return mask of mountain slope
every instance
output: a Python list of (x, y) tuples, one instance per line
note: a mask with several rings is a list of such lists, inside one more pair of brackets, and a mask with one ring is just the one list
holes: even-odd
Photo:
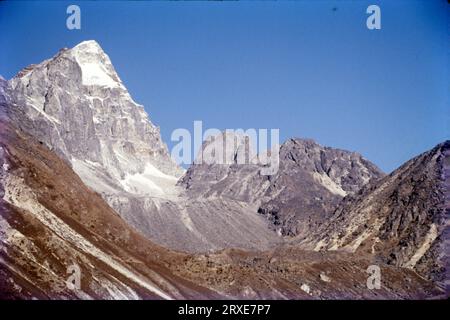
[[(95, 42), (89, 41), (69, 50), (64, 50), (52, 59), (23, 70), (9, 82), (0, 79), (0, 298), (128, 299), (215, 298), (327, 299), (346, 298), (433, 298), (442, 292), (434, 284), (445, 285), (444, 267), (448, 260), (445, 247), (448, 234), (444, 191), (448, 189), (448, 142), (412, 160), (392, 174), (378, 180), (383, 174), (372, 164), (356, 153), (323, 147), (310, 140), (290, 139), (280, 149), (280, 171), (271, 177), (261, 174), (261, 164), (239, 165), (236, 160), (240, 151), (246, 153), (245, 140), (240, 140), (226, 164), (195, 164), (176, 186), (179, 169), (170, 160), (157, 128), (150, 123), (142, 108), (132, 101), (105, 54)], [(367, 267), (377, 263), (382, 272), (381, 288), (373, 291), (367, 287)], [(68, 268), (76, 263), (81, 269), (81, 289), (74, 290), (67, 288)], [(191, 254), (176, 252), (153, 243), (149, 239), (168, 247), (188, 251), (209, 253)], [(286, 246), (284, 235), (298, 235)]]
[(444, 288), (449, 268), (448, 258), (449, 196), (450, 141), (447, 141), (412, 159), (384, 178), (366, 186), (354, 196), (345, 198), (328, 221), (315, 233), (303, 239), (303, 247), (318, 250), (344, 250), (352, 252), (369, 253), (376, 256), (384, 263), (414, 270), (426, 277), (440, 283)]
[[(373, 263), (370, 256), (335, 253), (323, 253), (306, 252), (294, 247), (282, 247), (264, 252), (252, 252), (230, 249), (206, 255), (189, 255), (168, 250), (149, 242), (126, 224), (98, 195), (87, 188), (65, 162), (32, 137), (16, 129), (2, 119), (0, 123), (0, 195), (0, 282), (2, 299), (188, 299), (197, 298), (283, 299), (390, 298), (398, 299), (431, 297), (438, 293), (432, 283), (423, 279), (411, 270), (382, 266), (384, 283), (380, 290), (370, 290), (366, 288), (367, 266)], [(81, 288), (75, 290), (68, 288), (66, 282), (69, 276), (68, 268), (75, 263), (80, 266), (81, 274)]]
[[(0, 120), (0, 210), (0, 282), (2, 298), (83, 299), (135, 299), (142, 298), (159, 299), (221, 297), (213, 292), (177, 277), (168, 268), (172, 260), (178, 261), (182, 255), (152, 244), (124, 222), (102, 199), (99, 195), (88, 189), (66, 163), (32, 137), (13, 128), (9, 121), (4, 118)], [(69, 290), (65, 282), (68, 278), (67, 269), (75, 263), (81, 268), (81, 290)]]

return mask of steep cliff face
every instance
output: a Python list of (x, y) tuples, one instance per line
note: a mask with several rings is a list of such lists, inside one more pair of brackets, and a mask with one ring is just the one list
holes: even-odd
[[(234, 152), (230, 152), (231, 157), (226, 162), (193, 164), (180, 180), (179, 184), (185, 187), (191, 196), (213, 198), (218, 196), (254, 204), (258, 212), (269, 220), (273, 229), (281, 235), (293, 236), (299, 234), (307, 234), (311, 228), (315, 228), (325, 220), (339, 202), (345, 195), (354, 193), (365, 184), (372, 180), (376, 180), (384, 175), (377, 167), (357, 153), (320, 146), (312, 140), (290, 139), (279, 148), (279, 169), (274, 175), (261, 174), (262, 165), (258, 165), (256, 161), (250, 161), (245, 164), (233, 160), (246, 150), (252, 150), (251, 146), (245, 148), (244, 137), (234, 137), (223, 133), (222, 136), (231, 140), (235, 139)], [(252, 159), (257, 156), (250, 153), (246, 159)], [(204, 143), (203, 149), (208, 149), (208, 143)]]
[(150, 122), (142, 106), (135, 103), (122, 83), (109, 58), (95, 41), (85, 41), (71, 49), (63, 49), (56, 56), (39, 64), (24, 69), (15, 77), (9, 81), (11, 91), (11, 100), (20, 110), (12, 114), (19, 118), (23, 112), (30, 121), (26, 129), (68, 159), (79, 172), (84, 165), (88, 168), (95, 166), (118, 182), (131, 175), (144, 172), (147, 165), (152, 165), (165, 174), (178, 175), (183, 171), (170, 160), (167, 149), (160, 136), (159, 129)]
[(450, 141), (445, 142), (407, 162), (389, 175), (378, 181), (370, 183), (355, 195), (344, 199), (332, 216), (318, 231), (303, 241), (307, 248), (318, 250), (344, 250), (353, 252), (368, 253), (375, 255), (384, 263), (415, 270), (430, 279), (440, 282), (444, 286), (448, 264), (448, 220), (450, 207), (448, 202)]

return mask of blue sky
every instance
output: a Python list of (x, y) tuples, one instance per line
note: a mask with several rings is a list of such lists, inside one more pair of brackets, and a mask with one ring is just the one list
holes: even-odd
[[(136, 101), (144, 105), (152, 121), (160, 126), (164, 141), (171, 147), (170, 135), (175, 128), (193, 129), (193, 120), (202, 120), (205, 128), (279, 128), (282, 142), (291, 137), (309, 137), (324, 145), (357, 151), (388, 172), (412, 157), (449, 138), (449, 5), (443, 0), (429, 1), (304, 1), (294, 2), (67, 2), (0, 2), (0, 74), (9, 79), (24, 67), (51, 57), (62, 47), (71, 47), (84, 40), (96, 39), (109, 56), (123, 81)], [(81, 7), (82, 29), (70, 31), (66, 27), (66, 9), (69, 4), (77, 4)], [(366, 9), (372, 3), (381, 7), (381, 30), (367, 30), (366, 25)]]

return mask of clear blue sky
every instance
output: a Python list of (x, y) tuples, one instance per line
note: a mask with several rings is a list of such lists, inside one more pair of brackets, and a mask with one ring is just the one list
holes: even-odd
[[(52, 56), (62, 47), (71, 47), (84, 40), (96, 39), (110, 57), (120, 76), (136, 101), (145, 105), (152, 121), (161, 127), (163, 138), (170, 146), (170, 133), (177, 128), (192, 128), (194, 120), (203, 120), (205, 128), (280, 128), (281, 141), (293, 137), (309, 137), (325, 145), (357, 151), (388, 172), (413, 156), (430, 148), (449, 137), (449, 34), (450, 8), (446, 1), (370, 1), (237, 2), (0, 2), (0, 74), (8, 79), (28, 64), (37, 63)], [(77, 31), (66, 30), (66, 6), (73, 3), (80, 5), (82, 13), (82, 29)], [(382, 29), (373, 31), (366, 29), (366, 7), (377, 3), (381, 8)]]

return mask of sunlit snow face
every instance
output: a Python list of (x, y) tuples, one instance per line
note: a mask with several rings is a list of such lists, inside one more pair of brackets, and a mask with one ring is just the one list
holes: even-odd
[(75, 47), (71, 50), (71, 55), (75, 58), (81, 69), (82, 73), (82, 85), (92, 85), (112, 87), (121, 87), (122, 85), (120, 80), (114, 70), (109, 58), (95, 41), (85, 41)]
[(165, 174), (152, 165), (148, 163), (147, 164), (143, 173), (127, 174), (125, 179), (121, 180), (122, 185), (126, 191), (137, 194), (158, 195), (164, 195), (174, 187), (178, 179), (175, 177)]

